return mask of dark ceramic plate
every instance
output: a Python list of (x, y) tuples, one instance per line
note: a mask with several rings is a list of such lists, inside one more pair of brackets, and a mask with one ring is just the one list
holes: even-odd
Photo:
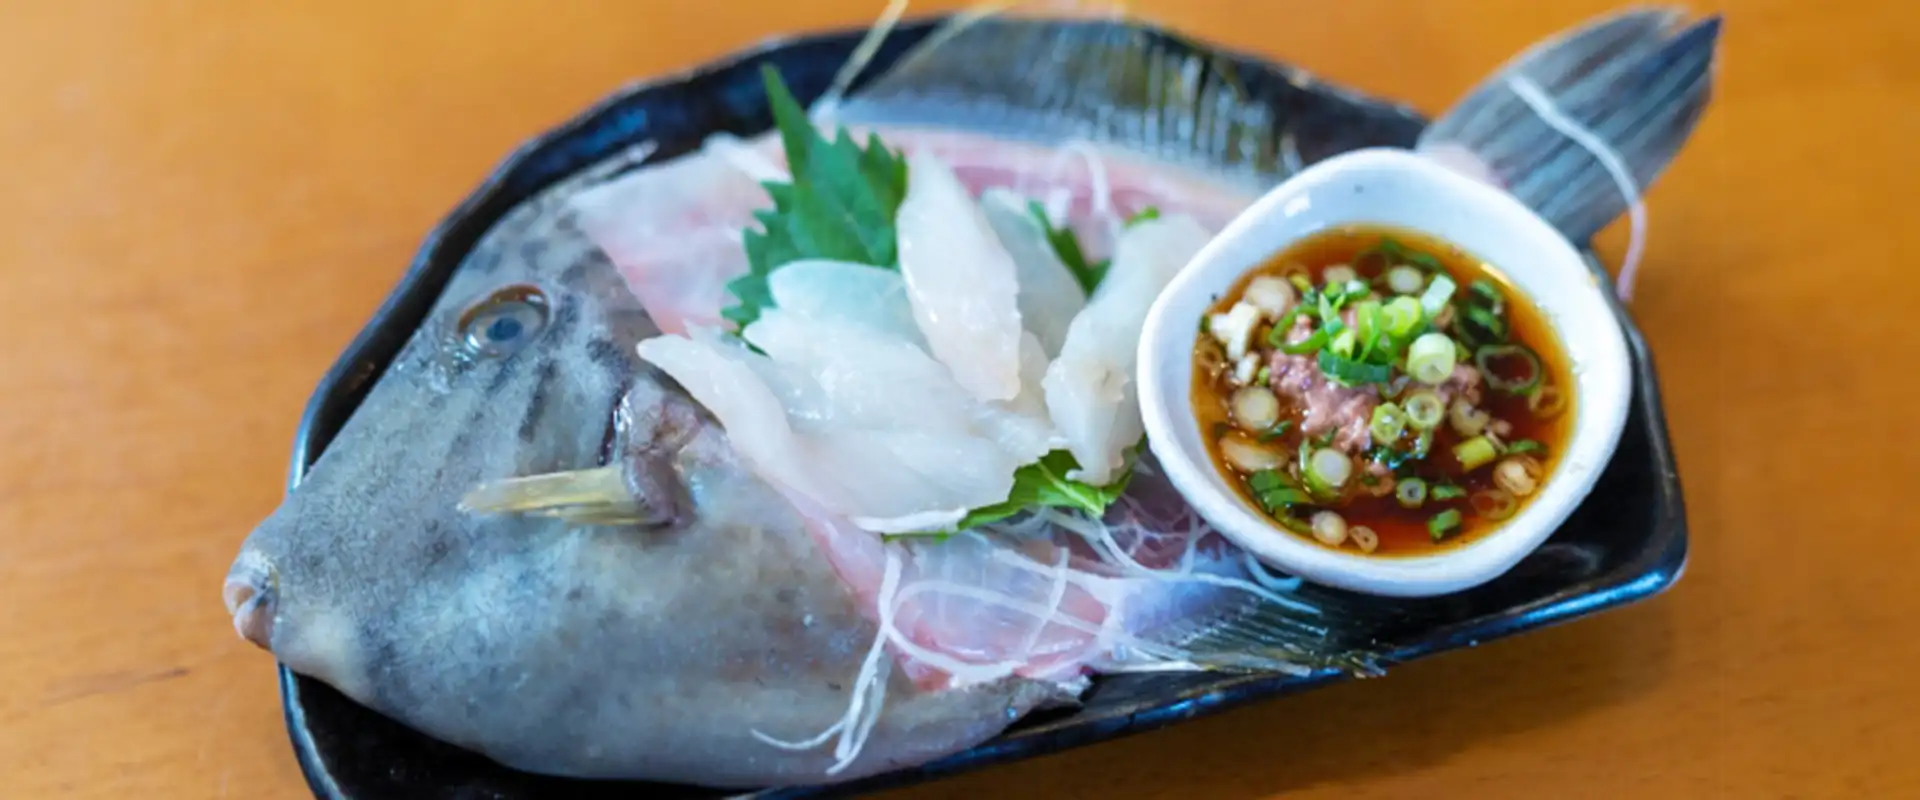
[[(293, 456), (293, 484), (318, 456), (428, 311), (450, 276), (485, 232), (515, 206), (545, 188), (646, 138), (662, 143), (661, 157), (687, 152), (715, 131), (750, 135), (770, 128), (758, 71), (761, 63), (773, 62), (803, 101), (825, 91), (863, 33), (843, 31), (773, 43), (682, 75), (628, 88), (515, 152), (429, 236), (392, 295), (323, 379), (304, 414)], [(1613, 305), (1628, 338), (1635, 367), (1632, 408), (1618, 451), (1589, 497), (1549, 541), (1509, 573), (1486, 585), (1453, 595), (1416, 601), (1347, 596), (1341, 601), (1370, 608), (1387, 621), (1375, 634), (1387, 647), (1388, 664), (1485, 642), (1649, 597), (1672, 584), (1684, 569), (1688, 549), (1683, 503), (1651, 360), (1643, 338), (1617, 302)], [(698, 788), (637, 783), (588, 783), (520, 773), (424, 736), (345, 698), (331, 687), (280, 668), (286, 722), (302, 769), (316, 795), (325, 798), (715, 797), (723, 793)], [(828, 789), (767, 791), (753, 797), (815, 797), (897, 786), (1119, 737), (1343, 679), (1339, 674), (1292, 677), (1278, 675), (1154, 674), (1097, 679), (1082, 709), (1033, 715), (990, 743), (929, 765)], [(1289, 67), (1236, 55), (1247, 90), (1291, 121), (1306, 162), (1365, 145), (1411, 146), (1425, 121), (1406, 108), (1303, 79)], [(930, 18), (904, 26), (886, 41), (876, 64), (889, 63), (938, 24)]]

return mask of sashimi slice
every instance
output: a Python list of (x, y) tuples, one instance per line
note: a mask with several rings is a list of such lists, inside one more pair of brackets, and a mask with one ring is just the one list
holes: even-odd
[(1033, 217), (1025, 200), (1005, 189), (989, 189), (982, 194), (980, 203), (983, 213), (999, 240), (1013, 258), (1017, 270), (1018, 306), (1024, 326), (1037, 337), (1046, 358), (1056, 356), (1064, 342), (1068, 325), (1086, 303), (1086, 294), (1048, 239), (1039, 221)]
[[(752, 212), (772, 205), (756, 174), (743, 167), (737, 151), (761, 151), (722, 133), (712, 138), (700, 152), (658, 164), (650, 164), (602, 184), (585, 189), (570, 200), (582, 232), (605, 252), (656, 325), (665, 333), (679, 333), (692, 326), (720, 324), (720, 310), (731, 302), (725, 284), (748, 269), (741, 233), (756, 224)], [(761, 159), (763, 169), (779, 169), (782, 164)]]
[(1074, 318), (1059, 357), (1051, 364), (1043, 382), (1051, 418), (1081, 468), (1068, 477), (1100, 486), (1110, 482), (1124, 465), (1124, 450), (1138, 444), (1145, 431), (1137, 401), (1134, 368), (1143, 319), (1156, 296), (1208, 239), (1208, 232), (1189, 216), (1177, 215), (1137, 223), (1120, 236), (1112, 264), (1084, 310)]
[[(886, 412), (885, 407), (844, 402), (840, 388), (818, 383), (807, 363), (783, 364), (728, 341), (718, 331), (694, 327), (687, 336), (657, 336), (639, 344), (640, 356), (664, 371), (719, 420), (735, 449), (763, 476), (811, 498), (829, 513), (846, 517), (871, 532), (904, 532), (950, 525), (970, 509), (995, 503), (1007, 496), (1020, 461), (992, 441), (974, 434), (965, 419), (940, 421), (928, 413), (918, 425), (869, 427), (858, 424)], [(790, 420), (787, 402), (802, 410), (802, 425)], [(875, 363), (865, 374), (884, 379), (883, 365)], [(902, 395), (924, 399), (933, 393), (920, 386), (917, 394), (902, 391)], [(870, 350), (847, 353), (854, 358), (875, 353)]]
[(746, 338), (776, 361), (808, 371), (819, 385), (830, 388), (837, 409), (789, 405), (788, 414), (799, 422), (823, 415), (865, 414), (856, 425), (881, 426), (879, 415), (886, 414), (887, 424), (920, 427), (941, 423), (970, 424), (974, 433), (992, 440), (1023, 464), (1037, 459), (1061, 441), (1048, 420), (1041, 384), (1047, 362), (1038, 342), (1028, 333), (1021, 342), (1021, 392), (1010, 402), (983, 402), (963, 391), (948, 370), (926, 353), (920, 333), (913, 320), (900, 274), (867, 266), (820, 261), (796, 262), (775, 272), (770, 282), (777, 305), (744, 331)]
[(908, 190), (895, 215), (899, 259), (913, 313), (933, 355), (947, 366), (964, 389), (982, 400), (1012, 400), (1019, 394), (1021, 316), (1017, 303), (1018, 287), (1014, 260), (996, 236), (968, 190), (941, 160), (923, 154), (908, 156)]
[[(778, 136), (768, 133), (743, 139), (717, 133), (698, 151), (664, 162), (646, 165), (583, 191), (572, 202), (584, 233), (607, 254), (661, 330), (677, 334), (692, 325), (719, 325), (723, 308), (733, 303), (725, 284), (747, 270), (741, 232), (761, 227), (752, 214), (772, 205), (760, 180), (786, 180), (786, 163)], [(887, 147), (908, 154), (930, 154), (942, 160), (975, 196), (995, 187), (1042, 201), (1055, 221), (1075, 230), (1088, 257), (1097, 261), (1112, 253), (1114, 223), (1151, 206), (1166, 214), (1189, 214), (1210, 230), (1217, 230), (1253, 201), (1255, 194), (1206, 175), (1100, 145), (1086, 144), (1052, 147), (959, 132), (914, 128), (854, 129), (860, 140), (875, 132)]]
[(907, 300), (905, 283), (900, 273), (867, 265), (819, 259), (790, 262), (774, 271), (768, 278), (769, 290), (776, 307), (816, 318), (841, 320), (900, 337), (924, 349), (925, 342), (912, 316), (912, 310)]

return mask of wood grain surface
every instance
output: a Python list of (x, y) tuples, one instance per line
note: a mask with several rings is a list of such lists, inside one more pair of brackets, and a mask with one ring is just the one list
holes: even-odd
[[(295, 421), (316, 380), (389, 290), (424, 233), (512, 147), (629, 80), (680, 68), (784, 31), (868, 21), (877, 0), (651, 2), (286, 0), (248, 3), (11, 0), (0, 5), (0, 249), (7, 287), (0, 297), (0, 497), (0, 798), (299, 798), (306, 792), (283, 731), (270, 658), (235, 638), (217, 588), (241, 538), (279, 499)], [(1920, 797), (1919, 531), (1894, 505), (1913, 497), (1915, 378), (1916, 143), (1920, 135), (1920, 6), (1895, 1), (1730, 0), (1696, 7), (1728, 15), (1718, 99), (1694, 140), (1652, 195), (1648, 264), (1633, 308), (1656, 353), (1691, 512), (1693, 561), (1677, 588), (1647, 603), (1523, 637), (1404, 666), (1383, 680), (1344, 685), (1138, 737), (899, 793), (897, 797)], [(1167, 0), (1144, 10), (1184, 30), (1275, 56), (1433, 112), (1530, 42), (1617, 5), (1605, 0)], [(1603, 238), (1603, 255), (1617, 260), (1625, 238), (1619, 225)]]

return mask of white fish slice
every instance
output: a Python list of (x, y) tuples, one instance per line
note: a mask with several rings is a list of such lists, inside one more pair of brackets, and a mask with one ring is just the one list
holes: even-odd
[[(877, 399), (865, 390), (903, 360), (884, 361), (883, 347), (862, 348), (844, 332), (806, 331), (795, 316), (791, 331), (777, 326), (771, 332), (838, 335), (843, 339), (805, 351), (782, 353), (797, 360), (786, 364), (731, 343), (710, 329), (692, 329), (689, 336), (657, 336), (639, 344), (639, 355), (664, 371), (719, 420), (733, 446), (763, 475), (818, 502), (828, 512), (850, 518), (865, 529), (884, 533), (920, 530), (954, 522), (969, 509), (997, 502), (1009, 493), (1018, 460), (989, 440), (974, 434), (968, 420), (950, 407), (944, 416), (922, 406), (913, 420), (887, 416), (892, 408), (910, 408), (938, 391), (897, 379), (889, 402), (866, 402)], [(867, 360), (868, 387), (843, 387), (814, 379), (826, 370), (804, 358), (831, 354), (848, 360)], [(812, 402), (792, 403), (794, 398), (810, 398)]]
[(1073, 319), (1059, 357), (1050, 366), (1043, 382), (1050, 417), (1081, 468), (1069, 477), (1099, 486), (1111, 482), (1123, 465), (1125, 449), (1138, 443), (1145, 432), (1136, 396), (1134, 369), (1143, 318), (1157, 295), (1209, 238), (1209, 233), (1190, 217), (1179, 215), (1141, 222), (1125, 231), (1117, 241), (1115, 259), (1084, 310)]
[(1010, 191), (996, 188), (984, 191), (980, 203), (984, 215), (999, 240), (1015, 261), (1018, 288), (1017, 305), (1024, 326), (1035, 335), (1049, 360), (1058, 355), (1073, 317), (1084, 308), (1087, 298), (1079, 283), (1047, 238), (1045, 230), (1029, 211), (1025, 200)]
[(1013, 400), (1020, 392), (1020, 338), (1023, 330), (1018, 301), (1017, 269), (1013, 258), (997, 237), (966, 187), (943, 161), (926, 153), (908, 155), (908, 191), (896, 214), (899, 259), (913, 313), (932, 354), (950, 369), (958, 383), (977, 398), (993, 401)]

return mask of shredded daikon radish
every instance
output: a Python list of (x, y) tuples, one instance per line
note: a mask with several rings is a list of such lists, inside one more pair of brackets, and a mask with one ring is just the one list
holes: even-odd
[(1611, 175), (1628, 204), (1629, 220), (1629, 242), (1616, 283), (1618, 296), (1624, 301), (1630, 300), (1638, 267), (1641, 260), (1646, 224), (1645, 206), (1640, 191), (1615, 150), (1590, 131), (1564, 114), (1545, 92), (1530, 78), (1518, 74), (1506, 76), (1507, 86), (1546, 123), (1591, 153)]
[(1196, 536), (1187, 537), (1187, 551), (1182, 558), (1182, 567), (1177, 570), (1159, 570), (1147, 567), (1134, 559), (1119, 545), (1113, 534), (1112, 527), (1103, 521), (1048, 510), (1055, 524), (1074, 532), (1103, 547), (1113, 558), (1116, 565), (1137, 576), (1170, 582), (1199, 582), (1244, 591), (1274, 603), (1310, 613), (1317, 613), (1317, 609), (1310, 605), (1285, 597), (1254, 582), (1225, 576), (1194, 572), (1189, 558), (1202, 537)]
[[(869, 648), (849, 697), (849, 706), (843, 718), (812, 738), (798, 741), (781, 740), (756, 730), (749, 731), (757, 739), (772, 746), (788, 750), (803, 750), (818, 746), (837, 734), (841, 737), (835, 747), (836, 763), (827, 770), (827, 774), (837, 774), (851, 764), (858, 755), (878, 718), (883, 707), (885, 684), (882, 667), (885, 662), (885, 631), (892, 627), (892, 616), (902, 568), (898, 553), (889, 548), (878, 598), (880, 633)], [(869, 703), (869, 694), (876, 695)]]

